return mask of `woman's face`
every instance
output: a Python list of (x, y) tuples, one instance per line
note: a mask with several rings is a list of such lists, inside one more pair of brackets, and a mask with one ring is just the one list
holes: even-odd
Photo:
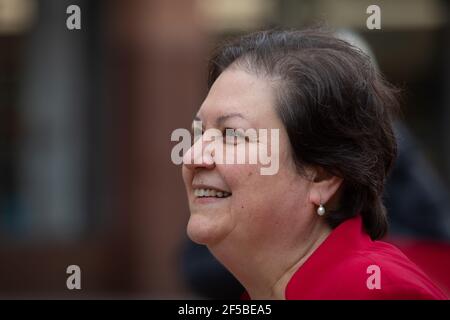
[[(189, 237), (195, 242), (211, 246), (227, 241), (249, 246), (269, 245), (273, 250), (280, 246), (293, 246), (301, 235), (302, 227), (310, 221), (314, 206), (308, 199), (310, 182), (298, 174), (295, 168), (286, 131), (274, 108), (275, 99), (274, 88), (275, 82), (256, 76), (236, 68), (229, 68), (223, 72), (215, 82), (198, 112), (197, 117), (202, 123), (204, 131), (213, 128), (223, 132), (226, 128), (239, 129), (279, 129), (279, 148), (272, 148), (271, 139), (251, 139), (245, 142), (238, 139), (236, 145), (230, 146), (221, 141), (207, 142), (204, 136), (194, 144), (203, 144), (197, 148), (192, 147), (184, 156), (183, 177), (188, 197), (191, 214), (187, 229)], [(234, 153), (245, 150), (251, 153), (264, 148), (273, 152), (272, 157), (279, 157), (279, 171), (273, 175), (262, 175), (260, 169), (267, 166), (259, 163), (223, 164), (217, 161), (216, 153), (210, 148), (213, 143), (228, 147), (227, 151)], [(189, 163), (196, 158), (201, 159), (198, 164)], [(210, 189), (216, 192), (208, 191), (207, 196), (205, 189)]]

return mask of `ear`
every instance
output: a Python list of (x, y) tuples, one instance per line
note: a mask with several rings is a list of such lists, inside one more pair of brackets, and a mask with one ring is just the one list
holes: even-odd
[(333, 175), (322, 168), (317, 168), (315, 171), (314, 177), (311, 183), (309, 198), (310, 202), (318, 207), (321, 204), (326, 205), (338, 191), (343, 181), (344, 180), (340, 177)]

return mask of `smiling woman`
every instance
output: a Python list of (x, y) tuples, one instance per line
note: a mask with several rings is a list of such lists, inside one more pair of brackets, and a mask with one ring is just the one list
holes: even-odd
[[(252, 34), (224, 44), (211, 58), (209, 92), (198, 113), (198, 118), (204, 125), (202, 131), (214, 129), (221, 133), (226, 129), (246, 128), (278, 130), (278, 148), (271, 149), (272, 141), (256, 139), (234, 145), (227, 152), (237, 153), (244, 148), (267, 148), (273, 151), (271, 155), (279, 160), (279, 169), (275, 175), (260, 175), (261, 163), (228, 164), (219, 162), (210, 141), (203, 136), (184, 154), (183, 175), (191, 213), (187, 228), (188, 235), (193, 241), (205, 245), (243, 285), (252, 299), (341, 299), (446, 298), (426, 276), (396, 248), (379, 240), (387, 231), (386, 213), (381, 197), (386, 177), (392, 167), (396, 153), (396, 144), (391, 125), (392, 115), (396, 108), (395, 92), (375, 71), (368, 57), (354, 47), (321, 31), (269, 31)], [(376, 276), (376, 286), (368, 285), (368, 269), (381, 270)], [(227, 116), (238, 113), (242, 116)]]

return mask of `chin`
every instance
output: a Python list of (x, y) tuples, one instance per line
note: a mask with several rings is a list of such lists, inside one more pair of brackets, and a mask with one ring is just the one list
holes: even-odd
[(226, 234), (224, 227), (217, 223), (217, 221), (212, 221), (211, 217), (206, 217), (200, 214), (193, 214), (190, 218), (187, 227), (187, 234), (190, 239), (194, 242), (198, 244), (205, 245), (212, 245), (218, 242), (223, 239)]

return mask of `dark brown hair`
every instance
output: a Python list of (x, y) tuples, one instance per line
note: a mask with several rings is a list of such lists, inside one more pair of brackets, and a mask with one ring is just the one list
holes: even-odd
[(382, 193), (386, 179), (396, 157), (397, 147), (392, 127), (393, 111), (397, 110), (396, 90), (385, 81), (372, 64), (369, 57), (360, 50), (326, 32), (315, 29), (300, 31), (285, 31), (275, 30), (258, 32), (225, 42), (219, 47), (210, 60), (208, 85), (210, 87), (223, 71), (232, 64), (258, 75), (281, 80), (277, 90), (277, 112), (286, 128), (292, 148), (295, 162), (300, 170), (306, 166), (320, 167), (332, 174), (343, 178), (342, 192), (338, 209), (326, 214), (327, 221), (332, 228), (357, 214), (361, 214), (365, 230), (372, 239), (380, 239), (388, 230), (386, 211), (382, 201)]

